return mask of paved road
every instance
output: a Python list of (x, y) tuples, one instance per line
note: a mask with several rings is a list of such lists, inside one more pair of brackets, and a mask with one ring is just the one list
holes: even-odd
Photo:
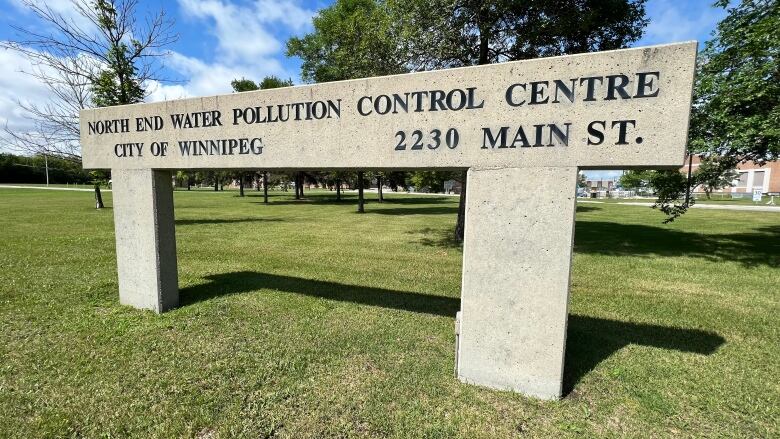
[[(704, 209), (729, 210), (746, 211), (752, 211), (773, 212), (780, 213), (780, 206), (764, 205), (731, 205), (709, 204), (694, 204), (691, 208)], [(613, 204), (649, 207), (653, 205), (653, 203), (641, 202), (613, 202), (607, 203), (598, 201), (582, 200), (578, 200), (578, 203), (607, 204)]]
[[(56, 190), (67, 191), (75, 191), (94, 192), (94, 189), (90, 188), (89, 189), (85, 188), (72, 188), (37, 186), (8, 185), (0, 185), (0, 189), (3, 188), (28, 189)], [(110, 189), (101, 189), (102, 192), (111, 191)]]
[[(762, 205), (730, 205), (708, 204), (694, 204), (691, 208), (704, 209), (729, 210), (744, 211), (752, 211), (773, 212), (780, 213), (780, 206)], [(34, 186), (10, 185), (0, 185), (0, 188), (33, 189), (69, 191), (80, 191), (91, 192), (95, 189), (79, 188), (68, 188), (56, 187)], [(654, 203), (642, 202), (610, 202), (609, 204), (630, 205), (635, 206), (650, 207)], [(407, 194), (416, 195), (445, 196), (459, 196), (455, 194), (424, 193), (411, 192)], [(577, 203), (607, 204), (601, 201), (581, 200), (577, 199)], [(376, 192), (376, 189), (366, 189), (366, 192)], [(355, 190), (344, 190), (344, 192), (358, 192)], [(110, 189), (102, 189), (100, 190), (110, 192)], [(391, 190), (386, 194), (395, 194)], [(396, 192), (400, 194), (406, 192)]]

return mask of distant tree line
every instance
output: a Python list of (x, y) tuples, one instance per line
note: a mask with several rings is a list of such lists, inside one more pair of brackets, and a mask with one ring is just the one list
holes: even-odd
[[(42, 25), (34, 27), (11, 25), (18, 35), (18, 41), (0, 41), (0, 48), (16, 51), (27, 58), (33, 67), (25, 72), (40, 81), (49, 91), (50, 101), (43, 103), (18, 103), (32, 127), (26, 130), (15, 130), (5, 126), (2, 135), (6, 147), (33, 156), (68, 158), (74, 163), (81, 163), (79, 116), (80, 109), (138, 103), (143, 101), (148, 92), (144, 87), (153, 81), (160, 81), (161, 61), (166, 54), (165, 48), (179, 37), (172, 31), (173, 23), (162, 10), (142, 16), (138, 12), (138, 0), (69, 0), (69, 11), (84, 19), (73, 19), (66, 17), (48, 2), (22, 0), (18, 2), (40, 21)], [(93, 171), (91, 180), (95, 185), (95, 204), (98, 209), (104, 207), (99, 183), (107, 180), (107, 174)]]
[(95, 182), (104, 183), (107, 179), (107, 174), (102, 171), (90, 171), (84, 170), (79, 162), (55, 156), (46, 156), (39, 154), (28, 156), (23, 156), (6, 153), (0, 153), (0, 183), (46, 183), (46, 170), (48, 161), (48, 174), (50, 183), (55, 184), (75, 183), (80, 184), (91, 184)]

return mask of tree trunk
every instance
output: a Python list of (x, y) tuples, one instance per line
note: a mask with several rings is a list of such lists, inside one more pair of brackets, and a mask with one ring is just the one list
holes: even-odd
[(462, 183), (461, 191), (459, 199), (459, 203), (458, 212), (455, 229), (455, 241), (461, 243), (459, 242), (463, 242), (464, 237), (465, 223), (466, 192), (467, 178), (467, 170), (462, 170)]
[(263, 172), (263, 184), (264, 200), (264, 204), (268, 204), (268, 176), (267, 172)]
[(300, 187), (300, 174), (298, 171), (295, 176), (295, 199), (298, 200), (301, 198), (299, 189)]
[(305, 176), (303, 172), (301, 172), (300, 175), (300, 196), (302, 200), (304, 197), (304, 186)]
[(95, 195), (96, 209), (99, 209), (104, 208), (104, 204), (102, 198), (101, 192), (98, 184), (95, 184), (94, 189)]
[(489, 64), (489, 34), (490, 32), (489, 28), (484, 28), (487, 24), (482, 12), (478, 13), (477, 21), (478, 21), (477, 25), (479, 29), (479, 57), (478, 64), (481, 65)]
[(244, 191), (244, 176), (245, 175), (241, 174), (239, 176), (239, 195), (240, 197), (244, 197), (245, 196)]
[(219, 191), (219, 184), (217, 180), (215, 179), (214, 185), (214, 189), (215, 191)]
[(358, 171), (358, 194), (359, 198), (358, 205), (358, 213), (364, 213), (364, 202), (363, 175), (363, 171)]
[(336, 189), (337, 201), (341, 201), (341, 180), (337, 179), (336, 182)]
[(378, 200), (380, 203), (383, 202), (382, 180), (382, 177), (378, 175), (377, 177), (378, 195)]

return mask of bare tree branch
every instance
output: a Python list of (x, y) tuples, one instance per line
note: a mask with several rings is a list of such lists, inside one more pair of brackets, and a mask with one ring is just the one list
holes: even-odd
[[(163, 11), (146, 17), (140, 25), (136, 18), (138, 0), (105, 0), (116, 12), (109, 17), (104, 14), (104, 9), (96, 7), (94, 0), (70, 0), (72, 9), (80, 19), (69, 18), (57, 12), (45, 2), (24, 0), (22, 2), (44, 25), (33, 29), (13, 26), (19, 35), (18, 41), (0, 41), (0, 48), (13, 50), (27, 58), (33, 66), (31, 70), (23, 72), (39, 80), (49, 91), (51, 98), (47, 103), (17, 102), (29, 123), (29, 128), (23, 131), (5, 125), (0, 135), (12, 149), (31, 154), (44, 153), (80, 160), (79, 131), (79, 110), (93, 106), (91, 89), (106, 66), (110, 64), (111, 49), (124, 44), (129, 48), (128, 58), (137, 69), (136, 78), (130, 78), (142, 85), (151, 81), (167, 82), (160, 74), (159, 59), (167, 55), (163, 48), (177, 40), (178, 36), (173, 31), (173, 23)], [(112, 26), (105, 26), (106, 20), (112, 20)]]

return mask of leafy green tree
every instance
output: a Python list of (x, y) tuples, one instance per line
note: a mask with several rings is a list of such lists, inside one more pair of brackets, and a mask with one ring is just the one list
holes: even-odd
[[(314, 31), (302, 38), (292, 37), (287, 44), (287, 55), (302, 58), (301, 76), (305, 82), (325, 82), (402, 73), (409, 71), (399, 43), (400, 37), (392, 32), (396, 29), (386, 2), (374, 0), (337, 0), (332, 6), (322, 9), (313, 20)], [(363, 211), (364, 202), (362, 185), (358, 185), (358, 196), (359, 212)], [(340, 199), (340, 189), (336, 195)]]
[(740, 175), (734, 169), (722, 170), (722, 164), (714, 160), (702, 160), (697, 169), (694, 175), (694, 181), (703, 188), (707, 199), (711, 199), (711, 194), (713, 190), (730, 186), (732, 185), (732, 181)]
[(396, 32), (404, 37), (403, 47), (408, 51), (407, 63), (416, 70), (423, 70), (485, 64), (542, 57), (623, 48), (639, 39), (646, 24), (644, 0), (571, 1), (567, 0), (500, 0), (487, 2), (479, 0), (387, 0), (402, 30)]
[(580, 172), (579, 174), (578, 172), (577, 187), (580, 188), (587, 188), (588, 186), (586, 177), (584, 173)]
[(231, 82), (231, 86), (235, 92), (242, 92), (259, 90), (259, 86), (253, 81), (245, 78), (235, 79)]
[(410, 184), (415, 187), (416, 192), (427, 190), (431, 192), (443, 192), (444, 188), (444, 182), (458, 176), (459, 172), (445, 171), (418, 171), (411, 173), (409, 180)]
[[(250, 79), (243, 78), (231, 80), (231, 86), (235, 92), (241, 92), (261, 90), (276, 88), (287, 87), (293, 85), (292, 79), (283, 80), (275, 76), (271, 75), (263, 78), (259, 85)], [(239, 180), (239, 196), (244, 198), (244, 184), (247, 177), (245, 172), (240, 172), (233, 176)], [(264, 204), (268, 204), (267, 176), (267, 172), (263, 171), (262, 175), (264, 192)], [(296, 186), (296, 199), (299, 198), (299, 189)], [(259, 191), (260, 183), (258, 180), (257, 188)], [(302, 185), (300, 191), (302, 197)]]
[[(639, 38), (646, 23), (643, 0), (621, 0), (572, 2), (567, 0), (501, 0), (489, 2), (470, 0), (338, 0), (333, 6), (323, 9), (314, 20), (314, 32), (302, 38), (292, 38), (288, 43), (288, 55), (302, 57), (302, 78), (309, 82), (322, 82), (398, 73), (414, 70), (455, 67), (624, 47)], [(456, 227), (456, 239), (462, 240), (465, 214), (466, 171), (462, 171), (456, 179), (460, 180), (463, 188)]]
[(340, 170), (338, 171), (332, 171), (327, 173), (325, 179), (330, 182), (335, 186), (336, 196), (336, 201), (341, 201), (341, 190), (344, 183), (354, 178), (353, 172)]
[[(52, 183), (78, 183), (82, 184), (91, 183), (95, 178), (90, 172), (83, 170), (80, 164), (72, 160), (56, 156), (49, 156), (42, 154), (37, 154), (29, 156), (23, 156), (4, 153), (0, 153), (0, 183), (46, 183), (48, 173), (48, 180)], [(101, 171), (102, 175), (97, 179), (107, 181), (105, 172)]]
[(639, 190), (648, 188), (653, 177), (653, 171), (645, 170), (628, 170), (619, 179), (620, 186), (627, 189)]
[[(133, 55), (144, 48), (141, 42), (130, 36), (130, 46), (118, 38), (110, 38), (105, 60), (107, 61), (92, 84), (92, 101), (96, 107), (102, 107), (137, 103), (143, 101), (145, 93), (139, 78), (137, 68), (132, 60)], [(105, 0), (96, 0), (94, 6), (97, 12), (99, 27), (110, 35), (118, 34), (119, 18), (114, 2)]]
[[(715, 175), (720, 173), (725, 180), (739, 162), (753, 161), (759, 164), (780, 158), (780, 31), (780, 4), (775, 0), (742, 0), (737, 6), (729, 7), (730, 1), (718, 0), (714, 6), (728, 9), (728, 14), (717, 26), (712, 39), (706, 43), (699, 55), (694, 96), (688, 152), (710, 156), (707, 172), (692, 177), (691, 186), (719, 180)], [(667, 214), (666, 222), (672, 221), (687, 210), (688, 205), (683, 201), (689, 182), (667, 173), (671, 180), (663, 183), (667, 191), (659, 194), (654, 206)]]
[(276, 76), (272, 75), (263, 78), (259, 85), (260, 90), (264, 90), (278, 88), (289, 87), (294, 85), (292, 79), (283, 80)]
[[(144, 46), (141, 42), (130, 36), (130, 47), (119, 36), (120, 17), (117, 11), (115, 2), (107, 0), (95, 0), (94, 6), (98, 20), (96, 24), (109, 36), (105, 59), (106, 63), (92, 83), (92, 101), (95, 107), (102, 107), (131, 104), (142, 102), (145, 96), (145, 91), (141, 84), (137, 69), (133, 61), (134, 55), (143, 50)], [(104, 208), (99, 184), (99, 180), (95, 180), (95, 192), (96, 208)]]
[[(501, 0), (488, 2), (475, 0), (388, 0), (398, 30), (392, 32), (403, 37), (401, 45), (405, 52), (405, 64), (414, 70), (423, 70), (486, 64), (541, 57), (622, 48), (639, 39), (646, 24), (644, 0), (573, 1), (565, 0)], [(467, 173), (464, 169), (455, 179), (461, 181), (462, 187), (454, 238), (461, 243), (464, 234)]]
[(314, 31), (302, 38), (292, 37), (287, 44), (287, 56), (296, 56), (302, 58), (301, 76), (305, 82), (327, 82), (408, 72), (406, 58), (402, 55), (399, 36), (393, 33), (395, 28), (387, 2), (372, 0), (338, 0), (331, 6), (320, 10), (313, 20)]
[[(691, 148), (692, 152), (714, 154), (719, 162), (730, 162), (729, 170), (739, 162), (751, 161), (762, 163), (780, 157), (780, 2), (773, 0), (764, 1), (743, 0), (739, 5), (728, 10), (728, 16), (718, 24), (713, 39), (707, 42), (699, 55), (699, 68), (697, 74), (695, 99), (693, 109)], [(729, 2), (725, 0), (719, 0), (716, 5), (727, 9)]]

